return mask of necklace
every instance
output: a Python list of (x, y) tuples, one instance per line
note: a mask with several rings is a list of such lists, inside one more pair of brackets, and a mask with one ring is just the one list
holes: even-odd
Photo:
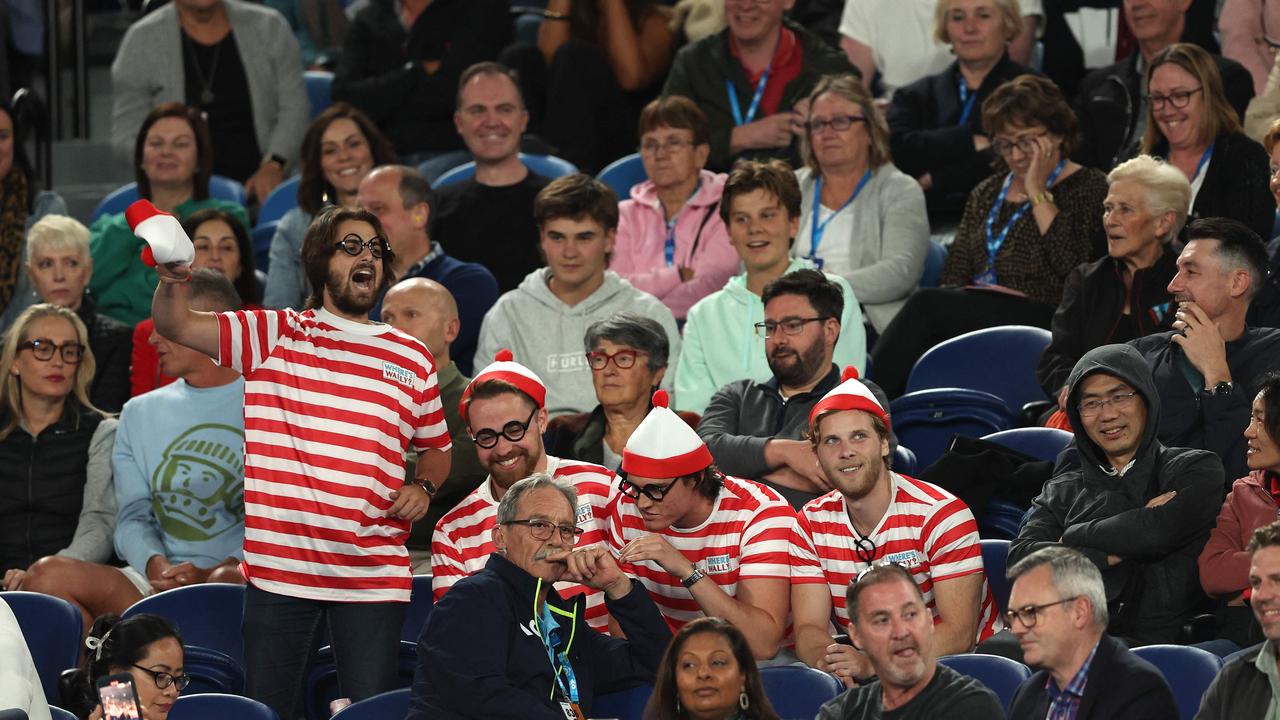
[(215, 98), (211, 88), (216, 75), (217, 66), (219, 61), (221, 48), (225, 38), (214, 46), (213, 55), (209, 75), (206, 79), (195, 52), (195, 41), (184, 32), (183, 34), (184, 42), (187, 46), (190, 57), (201, 87), (201, 91), (199, 97), (201, 104), (207, 107), (213, 103)]

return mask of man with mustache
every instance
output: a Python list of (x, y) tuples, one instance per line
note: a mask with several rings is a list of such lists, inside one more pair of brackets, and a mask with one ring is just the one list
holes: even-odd
[(925, 600), (910, 571), (896, 563), (871, 567), (847, 586), (846, 601), (851, 620), (850, 636), (854, 643), (865, 650), (877, 679), (852, 689), (822, 706), (816, 720), (880, 720), (887, 717), (906, 719), (941, 718), (1004, 718), (1004, 712), (995, 694), (977, 681), (938, 663), (934, 643), (934, 621)]
[(834, 674), (848, 685), (874, 674), (873, 659), (862, 644), (863, 652), (834, 640), (828, 628), (834, 617), (837, 631), (854, 634), (855, 609), (844, 604), (849, 583), (876, 564), (893, 563), (902, 566), (920, 587), (938, 655), (964, 653), (1000, 628), (997, 606), (985, 581), (976, 521), (965, 503), (940, 487), (890, 471), (889, 418), (881, 403), (849, 368), (843, 382), (814, 405), (809, 416), (809, 440), (825, 478), (835, 489), (803, 506), (790, 537), (791, 599), (797, 654), (806, 664)]
[[(808, 415), (814, 404), (840, 383), (840, 371), (832, 361), (840, 334), (844, 303), (842, 288), (818, 270), (799, 269), (773, 280), (763, 289), (764, 320), (755, 324), (755, 333), (764, 339), (764, 349), (771, 376), (761, 382), (751, 377), (731, 382), (715, 393), (697, 428), (723, 471), (735, 476), (755, 479), (777, 490), (797, 509), (831, 488), (818, 465), (811, 444), (803, 438), (808, 430)], [(874, 393), (880, 388), (868, 384)]]
[[(460, 414), (473, 440), (480, 465), (490, 476), (439, 520), (431, 542), (433, 591), (438, 602), (457, 582), (484, 569), (496, 546), (497, 509), (512, 484), (535, 473), (545, 473), (573, 487), (576, 493), (575, 524), (584, 531), (577, 544), (583, 548), (603, 543), (608, 504), (616, 492), (614, 473), (598, 465), (548, 456), (542, 440), (547, 426), (546, 387), (536, 373), (512, 359), (510, 351), (503, 351), (469, 383), (462, 396)], [(567, 598), (585, 591), (587, 624), (602, 632), (608, 629), (608, 616), (602, 593), (564, 582), (557, 590)]]
[(1253, 648), (1226, 664), (1204, 696), (1195, 720), (1226, 720), (1230, 718), (1257, 718), (1274, 717), (1280, 705), (1280, 694), (1275, 689), (1280, 681), (1280, 654), (1277, 650), (1280, 642), (1280, 521), (1258, 528), (1254, 533), (1248, 547), (1252, 559), (1249, 574), (1251, 606), (1266, 639), (1260, 646)]
[[(393, 256), (376, 216), (363, 209), (334, 207), (319, 213), (306, 233), (300, 258), (312, 291), (304, 310), (201, 312), (191, 308), (190, 267), (178, 263), (157, 268), (160, 280), (151, 305), (156, 331), (172, 341), (204, 353), (245, 376), (244, 408), (245, 542), (241, 569), (248, 581), (243, 627), (248, 695), (271, 707), (282, 718), (298, 717), (301, 691), (298, 680), (305, 672), (320, 624), (328, 622), (343, 692), (355, 701), (395, 688), (400, 630), (412, 585), (406, 542), (412, 523), (425, 516), (432, 496), (449, 473), (451, 444), (440, 401), (435, 362), (423, 343), (386, 325), (369, 322), (367, 313), (391, 280)], [(410, 445), (419, 452), (415, 478), (405, 483), (404, 458)]]
[(1248, 474), (1244, 430), (1249, 423), (1255, 380), (1268, 371), (1280, 369), (1280, 329), (1250, 326), (1246, 318), (1252, 301), (1267, 280), (1268, 261), (1262, 239), (1236, 219), (1204, 218), (1188, 224), (1187, 243), (1177, 261), (1177, 272), (1167, 288), (1179, 305), (1172, 331), (1153, 334), (1130, 342), (1141, 354), (1151, 371), (1160, 400), (1159, 438), (1165, 445), (1204, 449), (1217, 453), (1225, 468), (1226, 483)]

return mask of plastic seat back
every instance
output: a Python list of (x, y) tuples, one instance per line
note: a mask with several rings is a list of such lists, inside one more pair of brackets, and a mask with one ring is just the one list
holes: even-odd
[(938, 287), (942, 270), (949, 252), (939, 241), (930, 238), (928, 250), (921, 277), (918, 284), (922, 288), (933, 288)]
[(981, 437), (1011, 427), (1014, 416), (1000, 398), (989, 393), (957, 387), (948, 387), (911, 392), (893, 401), (890, 408), (894, 430), (901, 445), (909, 447), (916, 455), (918, 469), (927, 468), (949, 449), (953, 436), (958, 434), (970, 437)]
[(434, 606), (434, 599), (430, 575), (414, 575), (410, 602), (405, 614), (404, 622), (402, 628), (401, 640), (412, 643), (416, 643), (423, 628), (429, 617)]
[(265, 705), (257, 701), (237, 695), (220, 693), (204, 693), (200, 694), (184, 694), (175, 701), (169, 716), (170, 720), (227, 720), (233, 718), (237, 720), (280, 720), (275, 712)]
[(1026, 665), (1002, 656), (976, 654), (942, 656), (938, 661), (960, 674), (976, 679), (997, 695), (1003, 707), (1007, 711), (1017, 689), (1033, 673)]
[(402, 688), (380, 694), (352, 704), (332, 716), (332, 720), (376, 720), (393, 719), (398, 720), (405, 717), (408, 713), (411, 695), (411, 688)]
[[(548, 178), (553, 179), (578, 172), (576, 166), (564, 159), (549, 155), (540, 155), (520, 153), (519, 157), (521, 161), (531, 171)], [(451, 169), (438, 177), (433, 186), (437, 188), (472, 178), (475, 172), (475, 162), (469, 162)]]
[(142, 599), (122, 613), (125, 618), (141, 613), (152, 613), (170, 619), (177, 627), (185, 644), (206, 648), (227, 655), (243, 667), (244, 661), (242, 630), (245, 589), (242, 585), (223, 583), (205, 583), (176, 588), (158, 593)]
[(1002, 539), (981, 539), (981, 551), (986, 579), (1000, 613), (1003, 614), (1008, 608), (1008, 601), (1011, 589), (1011, 585), (1007, 579), (1007, 562), (1010, 545), (1010, 541)]
[(982, 439), (1002, 445), (1040, 460), (1052, 462), (1056, 460), (1058, 454), (1070, 444), (1073, 438), (1072, 434), (1061, 429), (1040, 427), (1024, 427), (1011, 429), (987, 435)]
[(34, 592), (12, 591), (0, 593), (0, 597), (14, 613), (29, 650), (48, 703), (55, 704), (60, 700), (59, 677), (63, 671), (78, 666), (83, 633), (83, 622), (81, 614), (77, 608), (61, 598)]
[(310, 119), (313, 120), (332, 104), (331, 90), (334, 78), (334, 73), (320, 70), (309, 70), (304, 72), (304, 80), (310, 107)]
[(1051, 332), (1032, 326), (1007, 325), (969, 332), (938, 344), (925, 353), (914, 365), (908, 379), (906, 392), (943, 387), (958, 387), (987, 392), (1001, 398), (1016, 417), (1026, 403), (1048, 399), (1036, 378), (1035, 371), (1041, 355), (1051, 339)]
[(778, 715), (785, 720), (800, 718), (807, 720), (816, 716), (820, 707), (841, 693), (845, 687), (832, 675), (812, 668), (796, 665), (785, 665), (761, 668), (761, 679), (765, 692)]
[[(139, 199), (137, 183), (129, 183), (114, 190), (101, 200), (91, 215), (90, 226), (104, 215), (123, 213), (130, 204)], [(212, 175), (209, 184), (209, 195), (214, 198), (244, 205), (246, 200), (246, 190), (242, 184), (232, 179), (217, 175)]]
[(260, 206), (257, 224), (264, 225), (270, 222), (279, 220), (290, 210), (298, 206), (297, 194), (300, 182), (300, 176), (296, 175), (285, 180), (271, 191)]
[(1165, 678), (1173, 692), (1182, 720), (1192, 720), (1198, 711), (1202, 697), (1222, 667), (1222, 660), (1206, 650), (1189, 646), (1163, 644), (1134, 648), (1133, 653), (1156, 667)]
[(639, 153), (634, 153), (613, 161), (597, 174), (597, 179), (612, 188), (620, 201), (629, 199), (632, 187), (648, 179), (641, 157)]

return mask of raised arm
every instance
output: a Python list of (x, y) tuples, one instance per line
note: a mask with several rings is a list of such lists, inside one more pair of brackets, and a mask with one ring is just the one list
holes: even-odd
[(160, 281), (153, 296), (152, 316), (157, 332), (165, 338), (207, 354), (216, 361), (219, 357), (219, 330), (217, 316), (213, 313), (192, 310), (190, 306), (190, 288), (188, 283), (192, 270), (187, 266), (162, 266), (156, 266)]

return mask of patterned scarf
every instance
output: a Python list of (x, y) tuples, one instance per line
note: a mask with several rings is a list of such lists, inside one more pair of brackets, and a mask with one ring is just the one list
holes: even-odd
[(28, 210), (28, 188), (25, 173), (15, 165), (0, 183), (0, 308), (6, 307), (11, 300), (15, 289), (22, 260), (21, 256)]

